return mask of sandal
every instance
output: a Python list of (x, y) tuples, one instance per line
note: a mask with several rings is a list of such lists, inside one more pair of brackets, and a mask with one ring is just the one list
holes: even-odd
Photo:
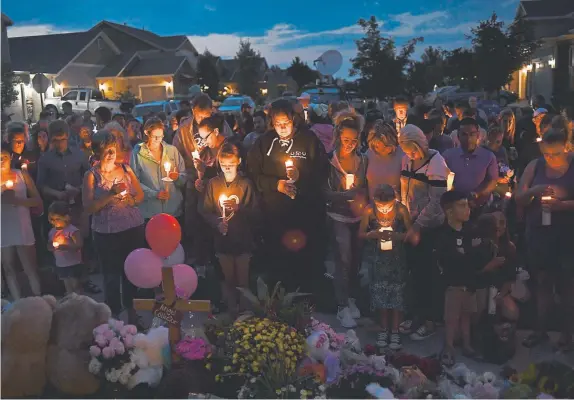
[(450, 351), (446, 350), (444, 350), (440, 356), (440, 360), (441, 364), (447, 368), (450, 368), (455, 365), (455, 359), (453, 355)]
[(532, 332), (528, 337), (523, 340), (522, 345), (527, 348), (531, 348), (535, 347), (544, 342), (548, 341), (549, 339), (548, 335), (546, 333), (536, 332)]

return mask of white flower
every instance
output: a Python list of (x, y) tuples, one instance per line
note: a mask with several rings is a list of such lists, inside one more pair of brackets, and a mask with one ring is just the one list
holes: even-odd
[(256, 381), (256, 377), (255, 379), (254, 377), (250, 379), (251, 384), (252, 383), (255, 383)]
[(123, 385), (127, 385), (128, 382), (131, 375), (132, 374), (126, 373), (122, 373), (119, 378), (119, 382)]
[(92, 358), (89, 364), (89, 372), (95, 375), (99, 374), (102, 364), (96, 358)]
[(106, 379), (111, 382), (114, 383), (118, 381), (119, 377), (119, 371), (113, 368), (107, 373), (106, 374)]
[(322, 392), (326, 391), (324, 390), (326, 389), (324, 385), (321, 385), (317, 388)]

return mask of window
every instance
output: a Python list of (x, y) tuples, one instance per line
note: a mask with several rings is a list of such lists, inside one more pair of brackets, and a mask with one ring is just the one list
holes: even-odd
[(69, 92), (61, 98), (64, 101), (76, 101), (78, 92), (74, 90)]
[(82, 101), (86, 101), (87, 96), (87, 92), (85, 91), (83, 91), (79, 93), (79, 100)]
[(103, 101), (104, 99), (103, 95), (102, 95), (101, 91), (97, 90), (92, 90), (91, 95), (91, 99), (94, 100), (99, 101)]

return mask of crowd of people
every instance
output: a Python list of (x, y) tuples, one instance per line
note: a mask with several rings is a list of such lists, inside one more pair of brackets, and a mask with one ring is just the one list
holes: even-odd
[[(179, 220), (188, 261), (201, 276), (212, 264), (216, 269), (225, 306), (231, 314), (247, 308), (236, 288), (248, 287), (254, 266), (271, 282), (281, 281), (286, 289), (313, 293), (338, 306), (337, 316), (343, 328), (354, 328), (361, 315), (359, 271), (367, 265), (371, 310), (380, 326), (376, 345), (398, 351), (402, 346), (402, 334), (421, 341), (435, 334), (437, 324), (446, 323), (446, 344), (442, 362), (454, 364), (454, 346), (460, 342), (465, 355), (477, 358), (476, 338), (486, 314), (499, 337), (509, 336), (520, 315), (513, 291), (519, 266), (528, 269), (536, 297), (538, 326), (523, 344), (531, 348), (546, 340), (548, 310), (561, 306), (562, 328), (559, 347), (571, 348), (574, 311), (574, 251), (569, 234), (574, 222), (574, 169), (572, 147), (572, 109), (557, 114), (539, 95), (531, 108), (504, 109), (498, 116), (487, 117), (473, 97), (466, 103), (444, 105), (439, 96), (430, 107), (419, 95), (411, 105), (407, 99), (397, 98), (389, 109), (381, 111), (373, 104), (361, 115), (345, 101), (329, 104), (310, 104), (308, 95), (295, 100), (277, 99), (258, 112), (243, 104), (240, 116), (219, 114), (207, 94), (199, 94), (191, 103), (180, 101), (180, 110), (170, 115), (148, 114), (141, 123), (130, 114), (114, 114), (102, 107), (95, 110), (95, 125), (90, 112), (76, 116), (67, 105), (62, 116), (45, 111), (30, 129), (26, 123), (12, 122), (7, 125), (2, 146), (2, 272), (13, 300), (22, 296), (17, 277), (18, 262), (23, 268), (34, 296), (42, 293), (37, 264), (50, 260), (68, 292), (100, 291), (89, 279), (90, 268), (103, 272), (105, 301), (115, 315), (127, 308), (129, 323), (140, 323), (132, 304), (136, 289), (123, 274), (124, 260), (132, 250), (146, 246), (145, 225), (155, 215), (166, 212)], [(324, 281), (326, 257), (334, 257), (334, 298), (324, 298), (317, 284)], [(554, 305), (555, 292), (561, 299)]]

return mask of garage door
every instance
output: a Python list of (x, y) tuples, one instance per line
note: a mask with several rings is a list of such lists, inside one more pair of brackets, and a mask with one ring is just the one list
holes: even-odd
[(140, 87), (141, 93), (141, 98), (142, 102), (146, 102), (163, 100), (167, 100), (167, 94), (166, 87), (162, 85), (161, 86), (157, 85), (159, 86)]

